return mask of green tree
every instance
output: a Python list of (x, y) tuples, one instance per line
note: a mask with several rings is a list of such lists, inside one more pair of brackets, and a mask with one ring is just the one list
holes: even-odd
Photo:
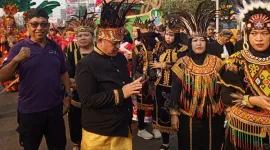
[[(164, 13), (165, 16), (169, 15), (171, 12), (180, 11), (188, 11), (194, 14), (196, 10), (196, 9), (201, 2), (206, 1), (204, 0), (163, 0), (162, 8), (161, 8)], [(214, 2), (211, 2), (211, 0), (205, 0), (210, 2), (208, 3), (213, 5), (208, 5), (210, 6), (205, 9), (215, 9)]]

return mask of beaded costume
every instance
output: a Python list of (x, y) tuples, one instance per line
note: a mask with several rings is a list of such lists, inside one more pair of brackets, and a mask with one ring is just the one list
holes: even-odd
[[(213, 11), (208, 12), (204, 12), (203, 4), (204, 2), (199, 5), (195, 16), (191, 15), (190, 13), (184, 12), (179, 13), (179, 19), (183, 22), (179, 24), (188, 31), (190, 37), (189, 42), (189, 49), (186, 56), (180, 58), (172, 68), (173, 75), (172, 82), (170, 111), (171, 115), (178, 115), (179, 120), (178, 141), (178, 145), (179, 149), (184, 150), (200, 149), (207, 150), (217, 150), (221, 148), (224, 138), (224, 128), (223, 126), (224, 122), (223, 105), (220, 100), (220, 86), (217, 82), (217, 76), (224, 63), (221, 59), (213, 55), (208, 54), (206, 34), (205, 33), (208, 26), (208, 20), (213, 17)], [(198, 40), (203, 40), (200, 38), (203, 38), (206, 45), (205, 50), (201, 53), (195, 53), (195, 45), (193, 48), (193, 39)], [(203, 23), (200, 22), (204, 19)]]
[[(270, 3), (258, 1), (254, 2), (239, 4), (240, 12), (240, 17), (246, 24), (246, 28), (244, 42), (244, 50), (239, 51), (228, 58), (224, 67), (220, 72), (220, 83), (222, 84), (222, 88), (221, 92), (223, 101), (228, 107), (231, 106), (227, 115), (227, 121), (226, 136), (225, 149), (227, 150), (236, 149), (241, 150), (266, 149), (264, 150), (270, 149), (270, 115), (269, 111), (264, 110), (260, 107), (252, 106), (249, 101), (249, 97), (254, 96), (270, 96), (270, 47), (264, 51), (258, 51), (251, 46), (247, 41), (247, 34), (250, 34), (251, 30), (270, 30), (270, 7)], [(234, 93), (243, 98), (241, 104), (232, 102), (236, 99), (230, 93)]]

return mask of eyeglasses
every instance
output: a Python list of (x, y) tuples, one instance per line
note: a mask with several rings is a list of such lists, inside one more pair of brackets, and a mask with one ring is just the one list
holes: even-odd
[(30, 24), (32, 28), (38, 28), (39, 25), (41, 28), (45, 28), (48, 27), (49, 23), (47, 22), (37, 23), (39, 22), (30, 22), (32, 23), (28, 23)]
[(120, 46), (121, 42), (122, 41), (116, 42), (112, 42), (114, 41), (107, 40), (111, 45), (112, 43), (112, 46), (116, 47)]

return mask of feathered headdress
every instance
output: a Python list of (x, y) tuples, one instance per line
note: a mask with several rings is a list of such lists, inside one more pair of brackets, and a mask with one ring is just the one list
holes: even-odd
[(207, 2), (204, 2), (200, 3), (196, 10), (195, 16), (189, 12), (184, 11), (172, 13), (172, 14), (176, 19), (177, 17), (177, 24), (176, 26), (185, 30), (187, 34), (191, 37), (198, 36), (206, 36), (206, 30), (209, 24), (210, 20), (214, 18), (215, 12), (215, 10), (207, 10), (203, 7), (206, 3)]
[(249, 44), (247, 43), (248, 39), (247, 36), (247, 32), (251, 31), (252, 29), (259, 30), (267, 29), (270, 30), (270, 4), (269, 0), (243, 0), (243, 2), (239, 2), (238, 0), (231, 0), (232, 2), (238, 4), (235, 6), (238, 11), (239, 11), (239, 19), (243, 21), (245, 23), (244, 42), (243, 47), (245, 50), (249, 49)]
[(154, 31), (154, 26), (155, 28), (154, 21), (155, 20), (148, 19), (144, 21), (143, 21), (138, 17), (137, 16), (134, 22), (133, 21), (132, 27), (134, 27), (140, 29), (141, 33), (145, 33)]
[(181, 27), (176, 24), (178, 24), (178, 20), (174, 17), (169, 17), (167, 21), (166, 22), (166, 33), (170, 33), (174, 34), (175, 33), (179, 33), (181, 29)]
[[(77, 18), (75, 19), (74, 19), (69, 23), (75, 27), (75, 31), (78, 33), (79, 32), (89, 32), (93, 33), (96, 28), (96, 26), (95, 22), (97, 18), (97, 14), (93, 13), (95, 12), (87, 13), (87, 12), (86, 10), (83, 16), (79, 16), (73, 15), (73, 17)], [(91, 15), (91, 17), (89, 17), (87, 16)]]
[(250, 30), (251, 29), (270, 29), (270, 1), (268, 0), (243, 0), (243, 2), (239, 2), (239, 0), (232, 0), (232, 2), (238, 4), (234, 7), (239, 11), (239, 19), (246, 23), (246, 29)]
[(126, 16), (131, 8), (134, 6), (134, 3), (129, 3), (126, 5), (124, 5), (124, 2), (127, 0), (123, 0), (120, 2), (119, 3), (111, 1), (107, 3), (106, 0), (103, 0), (103, 4), (101, 14), (99, 27), (98, 25), (98, 38), (101, 39), (105, 39), (113, 41), (122, 41), (125, 32), (124, 27), (125, 23), (127, 22), (126, 20)]

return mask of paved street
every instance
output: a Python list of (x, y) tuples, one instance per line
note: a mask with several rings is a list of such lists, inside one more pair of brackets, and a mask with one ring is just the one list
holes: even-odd
[[(3, 150), (21, 150), (23, 149), (19, 146), (18, 139), (18, 135), (16, 131), (14, 130), (17, 128), (17, 124), (16, 120), (17, 116), (16, 110), (17, 104), (17, 93), (5, 93), (0, 95), (0, 145), (0, 149)], [(133, 149), (136, 150), (159, 150), (159, 146), (160, 146), (162, 142), (161, 139), (144, 140), (144, 139), (137, 137), (136, 132), (137, 134), (137, 124), (138, 123), (134, 122), (132, 127), (133, 133)], [(171, 138), (171, 150), (176, 150), (177, 148), (176, 143), (177, 139), (176, 135), (172, 135)], [(70, 140), (69, 133), (67, 132), (67, 150), (71, 150), (72, 148), (72, 144)], [(41, 146), (40, 145), (40, 150), (46, 150), (47, 148), (45, 142), (45, 140), (43, 140)], [(69, 131), (68, 130), (68, 126), (67, 119), (65, 116), (66, 124), (66, 131)], [(151, 131), (150, 127), (148, 127), (147, 131)], [(0, 90), (1, 92), (1, 88), (0, 86)]]

